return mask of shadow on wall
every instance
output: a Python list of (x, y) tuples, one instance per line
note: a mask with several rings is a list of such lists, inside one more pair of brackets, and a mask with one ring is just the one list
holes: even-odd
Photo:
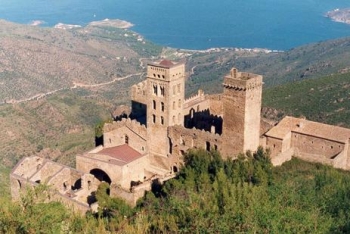
[(197, 113), (192, 107), (189, 114), (184, 116), (184, 124), (185, 128), (190, 128), (188, 129), (194, 128), (211, 132), (221, 135), (222, 133), (222, 129), (223, 119), (219, 116), (213, 115), (211, 114), (209, 109), (201, 111), (197, 111)]
[(111, 180), (107, 173), (100, 169), (92, 169), (90, 172), (90, 174), (94, 175), (98, 180), (102, 182), (103, 181), (109, 183), (107, 184), (111, 184)]

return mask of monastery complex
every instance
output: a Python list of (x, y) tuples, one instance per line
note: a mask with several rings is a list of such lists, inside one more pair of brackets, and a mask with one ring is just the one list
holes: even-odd
[(152, 183), (160, 183), (174, 177), (183, 163), (183, 156), (188, 149), (201, 148), (209, 151), (216, 150), (225, 158), (235, 158), (238, 154), (248, 151), (256, 151), (259, 146), (270, 149), (272, 164), (279, 165), (295, 156), (313, 162), (318, 162), (347, 170), (350, 169), (350, 150), (349, 145), (350, 129), (333, 126), (292, 117), (285, 117), (278, 124), (267, 129), (262, 127), (261, 112), (261, 104), (263, 80), (262, 76), (250, 73), (240, 72), (234, 68), (223, 78), (223, 93), (214, 95), (205, 95), (200, 89), (197, 94), (185, 100), (185, 64), (164, 60), (148, 65), (146, 80), (131, 87), (131, 111), (125, 117), (117, 116), (113, 122), (104, 125), (103, 144), (81, 155), (76, 155), (76, 170), (37, 156), (23, 158), (10, 173), (12, 199), (19, 199), (21, 194), (28, 186), (32, 187), (42, 183), (48, 184), (55, 191), (51, 198), (62, 202), (78, 211), (85, 212), (95, 205), (94, 193), (102, 180), (110, 184), (110, 195), (124, 198), (130, 205), (135, 205), (138, 198), (142, 197), (145, 191), (151, 190)]

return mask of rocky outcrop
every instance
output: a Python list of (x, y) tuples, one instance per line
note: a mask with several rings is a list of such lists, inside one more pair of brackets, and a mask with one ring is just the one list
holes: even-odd
[(338, 22), (349, 24), (350, 24), (350, 8), (346, 8), (342, 9), (335, 9), (326, 13), (326, 16), (332, 19), (333, 21)]

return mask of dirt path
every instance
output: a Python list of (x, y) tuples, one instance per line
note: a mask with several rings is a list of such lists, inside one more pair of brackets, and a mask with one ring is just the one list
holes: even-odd
[(43, 98), (49, 95), (51, 95), (59, 91), (64, 90), (80, 88), (90, 88), (99, 87), (111, 84), (115, 82), (127, 79), (134, 76), (141, 76), (145, 73), (141, 72), (140, 73), (136, 73), (128, 75), (127, 76), (114, 78), (113, 80), (107, 82), (96, 84), (86, 84), (73, 82), (73, 86), (72, 86), (68, 88), (62, 88), (51, 91), (44, 93), (37, 94), (33, 96), (24, 99), (16, 100), (10, 100), (5, 103), (8, 103), (14, 104), (17, 103), (21, 103), (29, 101), (36, 100)]

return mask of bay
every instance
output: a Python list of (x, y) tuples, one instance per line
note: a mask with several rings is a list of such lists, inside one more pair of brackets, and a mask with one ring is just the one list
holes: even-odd
[(106, 18), (126, 20), (134, 24), (133, 30), (141, 34), (153, 42), (167, 46), (190, 49), (204, 49), (216, 47), (263, 48), (285, 50), (308, 43), (343, 37), (350, 36), (350, 25), (334, 22), (324, 16), (325, 12), (338, 8), (350, 7), (348, 0), (267, 0), (262, 1), (256, 0), (219, 0), (215, 1), (202, 0), (97, 0), (0, 0), (0, 18), (10, 21), (30, 25), (33, 21), (42, 22), (41, 27), (51, 27), (59, 23), (85, 25), (92, 21), (101, 20)]

